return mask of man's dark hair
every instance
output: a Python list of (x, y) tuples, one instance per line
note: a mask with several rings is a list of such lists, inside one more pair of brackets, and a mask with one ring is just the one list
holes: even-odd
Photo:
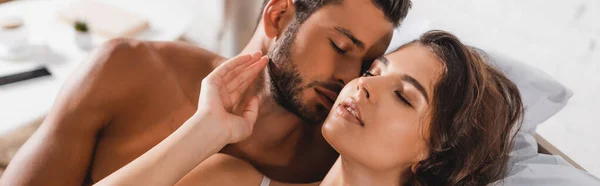
[[(372, 0), (373, 4), (383, 12), (387, 20), (393, 23), (395, 26), (399, 26), (400, 24), (406, 17), (410, 8), (411, 8), (412, 4), (410, 0)], [(297, 21), (301, 24), (307, 19), (315, 12), (319, 9), (327, 5), (332, 4), (340, 4), (345, 0), (296, 0), (295, 3), (297, 11), (296, 16)], [(265, 0), (261, 9), (261, 13), (263, 11), (270, 0)], [(262, 13), (259, 17), (259, 23), (262, 16)]]

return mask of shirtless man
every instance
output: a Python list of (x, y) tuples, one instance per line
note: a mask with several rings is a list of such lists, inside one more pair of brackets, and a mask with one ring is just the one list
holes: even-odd
[[(119, 39), (110, 41), (101, 48), (67, 82), (43, 124), (18, 152), (0, 181), (1, 185), (52, 185), (63, 186), (89, 184), (95, 183), (135, 159), (167, 137), (196, 112), (201, 82), (204, 77), (226, 59), (197, 47), (179, 43), (165, 42), (146, 42)], [(410, 4), (409, 0), (270, 0), (265, 6), (259, 26), (243, 53), (258, 51), (268, 55), (271, 60), (260, 77), (254, 83), (253, 88), (244, 93), (245, 97), (258, 96), (260, 107), (257, 120), (250, 138), (227, 146), (219, 152), (245, 160), (272, 179), (285, 182), (304, 183), (318, 181), (322, 179), (338, 156), (322, 137), (320, 124), (324, 120), (343, 85), (359, 75), (363, 66), (369, 66), (371, 61), (384, 53), (391, 39), (393, 30), (407, 14)], [(192, 173), (202, 170), (202, 163)], [(198, 184), (191, 181), (183, 184)]]

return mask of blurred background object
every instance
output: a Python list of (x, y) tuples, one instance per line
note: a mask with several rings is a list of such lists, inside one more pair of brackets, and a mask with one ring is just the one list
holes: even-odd
[(204, 8), (197, 12), (196, 18), (192, 23), (183, 38), (189, 42), (194, 43), (227, 57), (232, 57), (238, 54), (245, 46), (252, 36), (256, 27), (258, 17), (262, 12), (261, 8), (264, 1), (260, 0), (212, 0), (208, 1), (198, 1), (196, 6), (191, 7), (213, 7), (212, 9)]
[(12, 60), (16, 60), (21, 59), (27, 57), (28, 53), (28, 33), (27, 28), (22, 18), (18, 16), (8, 16), (4, 17), (0, 17), (0, 58)]
[(75, 30), (75, 42), (79, 48), (85, 50), (89, 50), (93, 47), (93, 43), (90, 31), (88, 24), (88, 22), (81, 20), (72, 23)]
[(134, 37), (148, 29), (150, 25), (148, 19), (143, 16), (141, 16), (96, 0), (88, 0), (84, 1), (76, 1), (72, 2), (66, 7), (58, 11), (59, 17), (68, 23), (72, 24), (84, 22), (91, 27), (94, 27), (93, 32), (109, 37)]

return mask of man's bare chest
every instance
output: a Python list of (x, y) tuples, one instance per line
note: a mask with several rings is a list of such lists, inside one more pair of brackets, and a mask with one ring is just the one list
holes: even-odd
[(89, 171), (92, 181), (96, 182), (129, 163), (146, 152), (166, 138), (177, 129), (195, 113), (196, 109), (196, 104), (191, 103), (182, 93), (176, 91), (170, 92), (157, 92), (153, 94), (141, 95), (130, 102), (130, 105), (112, 119), (97, 135), (97, 142)]

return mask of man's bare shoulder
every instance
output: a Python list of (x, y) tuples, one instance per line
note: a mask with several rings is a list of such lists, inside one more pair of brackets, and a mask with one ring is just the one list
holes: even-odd
[(160, 85), (156, 82), (163, 82), (166, 80), (172, 83), (180, 84), (185, 89), (198, 89), (193, 85), (198, 85), (202, 79), (214, 69), (224, 59), (216, 54), (196, 46), (179, 42), (161, 42), (143, 41), (128, 39), (114, 39), (107, 42), (92, 54), (89, 62), (80, 71), (78, 75), (92, 82), (94, 87), (103, 88), (108, 88), (124, 94), (120, 96), (129, 96), (134, 95), (134, 92), (144, 92), (148, 89)]
[[(191, 92), (198, 91), (201, 79), (213, 70), (213, 63), (222, 59), (221, 57), (204, 49), (183, 43), (169, 42), (155, 42), (126, 39), (114, 39), (107, 42), (95, 51), (69, 79), (63, 88), (63, 93), (59, 100), (77, 104), (77, 111), (83, 111), (89, 108), (101, 108), (114, 114), (115, 109), (127, 106), (133, 97), (148, 93), (152, 90), (172, 88), (166, 85), (177, 85), (182, 91)], [(198, 97), (190, 93), (189, 97)]]
[(172, 65), (172, 67), (184, 67), (188, 69), (209, 68), (211, 71), (222, 62), (225, 60), (225, 59), (217, 54), (197, 46), (186, 43), (180, 42), (151, 42), (150, 45), (159, 52), (168, 64)]
[[(225, 59), (214, 53), (199, 47), (189, 44), (181, 42), (164, 42), (142, 41), (127, 39), (113, 39), (105, 44), (100, 50), (100, 54), (109, 59), (104, 62), (114, 63), (121, 68), (127, 69), (134, 73), (138, 72), (171, 73), (176, 73), (186, 75), (189, 73), (197, 74), (207, 74)], [(100, 62), (105, 61), (100, 59)]]

